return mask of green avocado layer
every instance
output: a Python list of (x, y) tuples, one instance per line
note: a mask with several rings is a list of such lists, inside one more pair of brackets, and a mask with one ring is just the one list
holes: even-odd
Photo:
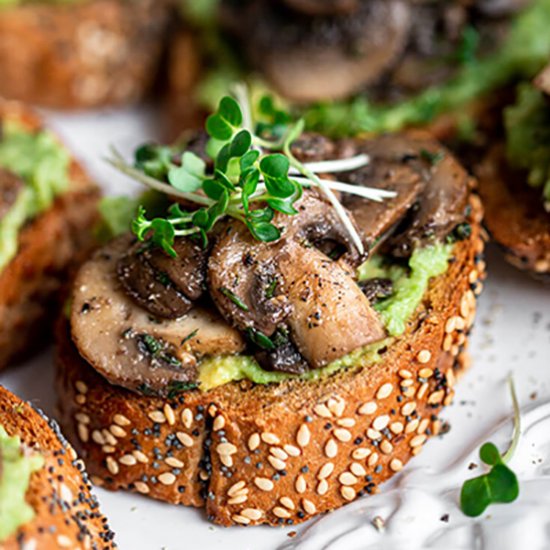
[(0, 424), (0, 542), (4, 541), (22, 525), (32, 520), (35, 514), (33, 508), (26, 502), (25, 497), (32, 473), (40, 469), (44, 463), (43, 457), (37, 453), (29, 454), (23, 452), (20, 440), (17, 436), (10, 437)]
[(70, 160), (69, 154), (50, 132), (46, 130), (35, 132), (29, 131), (17, 123), (9, 121), (3, 124), (0, 145), (0, 166), (7, 169), (20, 176), (26, 182), (15, 202), (5, 216), (0, 219), (0, 271), (16, 255), (17, 251), (19, 231), (27, 221), (50, 207), (56, 196), (68, 189), (68, 171)]
[(512, 165), (528, 171), (528, 184), (533, 187), (541, 189), (543, 202), (550, 207), (550, 99), (528, 82), (519, 85), (516, 103), (506, 109), (504, 114), (507, 142), (507, 155)]
[[(359, 270), (360, 281), (372, 278), (391, 278), (394, 284), (394, 292), (390, 297), (377, 303), (375, 307), (380, 313), (389, 335), (395, 337), (403, 333), (406, 327), (406, 323), (420, 303), (427, 289), (430, 279), (445, 273), (452, 250), (453, 244), (435, 244), (415, 251), (409, 261), (408, 269), (395, 265), (385, 265), (383, 258), (375, 257), (363, 264)], [(258, 384), (266, 384), (296, 378), (307, 380), (317, 380), (328, 376), (343, 368), (369, 366), (380, 360), (379, 351), (391, 344), (393, 338), (387, 338), (382, 341), (357, 350), (320, 369), (313, 370), (301, 375), (267, 371), (261, 368), (252, 357), (239, 355), (233, 356), (210, 357), (201, 362), (199, 374), (200, 389), (204, 391), (235, 381), (246, 379)]]

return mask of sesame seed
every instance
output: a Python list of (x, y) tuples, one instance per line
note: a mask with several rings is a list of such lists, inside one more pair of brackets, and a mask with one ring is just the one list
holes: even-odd
[(378, 453), (375, 452), (370, 455), (367, 462), (369, 467), (371, 467), (375, 466), (377, 462), (379, 457)]
[(305, 492), (307, 488), (307, 484), (303, 475), (300, 474), (296, 479), (295, 484), (295, 488), (298, 493), (301, 494)]
[(164, 414), (169, 425), (171, 426), (175, 424), (176, 420), (175, 414), (173, 408), (167, 403), (164, 404), (163, 410)]
[(422, 368), (424, 369), (420, 369), (419, 373), (418, 373), (420, 377), (426, 379), (430, 378), (433, 374), (433, 370), (430, 368)]
[(100, 445), (104, 445), (105, 444), (105, 440), (103, 436), (99, 430), (94, 430), (91, 435), (93, 441), (98, 444)]
[(143, 494), (146, 494), (150, 492), (150, 490), (149, 486), (145, 483), (141, 481), (135, 481), (134, 484), (135, 489), (139, 492)]
[(287, 518), (291, 517), (291, 515), (289, 511), (282, 507), (278, 506), (277, 506), (272, 509), (274, 515), (280, 518), (286, 519)]
[(115, 414), (112, 421), (120, 426), (127, 426), (131, 424), (131, 421), (125, 416), (121, 414)]
[(84, 424), (82, 423), (78, 423), (77, 428), (79, 438), (85, 443), (88, 441), (89, 437), (89, 431), (88, 427)]
[(419, 388), (416, 395), (418, 397), (416, 398), (422, 399), (426, 392), (427, 392), (428, 388), (429, 387), (427, 382), (424, 382)]
[(332, 414), (326, 405), (322, 404), (318, 404), (313, 408), (313, 412), (319, 416), (323, 418), (328, 418), (332, 417)]
[(334, 470), (334, 464), (331, 462), (327, 462), (321, 467), (317, 476), (317, 479), (320, 480), (328, 478), (333, 472)]
[(75, 415), (75, 419), (79, 422), (85, 424), (89, 424), (90, 422), (90, 418), (87, 414), (83, 413), (76, 413)]
[(262, 477), (255, 477), (254, 479), (254, 483), (259, 489), (267, 492), (273, 490), (274, 486), (274, 484), (270, 479)]
[(329, 458), (333, 458), (337, 455), (338, 451), (338, 446), (335, 440), (331, 438), (327, 442), (325, 446), (324, 451), (325, 455)]
[(358, 410), (359, 415), (369, 415), (374, 413), (377, 409), (377, 404), (373, 401), (369, 402), (367, 402), (362, 405), (361, 406)]
[(412, 373), (409, 370), (405, 369), (401, 369), (399, 372), (399, 376), (403, 378), (407, 379), (412, 377)]
[(430, 419), (426, 418), (422, 420), (421, 420), (419, 425), (417, 431), (418, 434), (422, 434), (425, 433), (429, 425), (429, 420)]
[(403, 469), (403, 465), (402, 461), (396, 458), (395, 458), (390, 461), (390, 462), (389, 466), (392, 471), (397, 472), (401, 471)]
[(288, 459), (290, 457), (289, 456), (282, 448), (273, 446), (274, 447), (270, 447), (270, 452), (274, 457), (279, 458), (279, 459), (284, 461)]
[(261, 435), (261, 440), (270, 445), (277, 445), (281, 442), (280, 441), (279, 437), (272, 433), (268, 432), (263, 432)]
[(416, 402), (409, 402), (405, 404), (404, 404), (401, 409), (401, 414), (404, 416), (409, 416), (416, 408)]
[(369, 428), (366, 432), (367, 437), (372, 440), (375, 441), (381, 439), (382, 435), (381, 433), (371, 428)]
[(106, 462), (107, 468), (111, 474), (116, 475), (119, 473), (119, 468), (118, 464), (112, 457), (108, 456), (106, 458)]
[(444, 390), (439, 390), (434, 392), (428, 397), (428, 403), (431, 404), (440, 404), (444, 396)]
[(238, 448), (234, 445), (230, 443), (221, 443), (216, 446), (216, 451), (221, 455), (231, 455), (236, 453)]
[(366, 471), (364, 467), (360, 464), (357, 462), (352, 462), (350, 466), (350, 471), (355, 475), (359, 477), (361, 477), (366, 475)]
[(181, 419), (182, 423), (185, 427), (189, 429), (191, 426), (193, 422), (193, 414), (190, 408), (186, 408), (182, 411), (181, 415)]
[(219, 457), (221, 463), (225, 466), (229, 468), (233, 466), (233, 460), (231, 456), (231, 455), (224, 454), (220, 454)]
[(294, 502), (288, 497), (284, 496), (280, 498), (279, 502), (285, 507), (291, 510), (294, 510), (295, 508)]
[(355, 419), (351, 418), (343, 418), (336, 421), (336, 424), (342, 427), (350, 428), (355, 426), (356, 422)]
[(133, 455), (129, 454), (126, 455), (122, 456), (119, 460), (120, 463), (127, 466), (132, 466), (138, 463), (136, 459)]
[(254, 433), (249, 437), (248, 442), (248, 447), (250, 451), (253, 451), (259, 447), (260, 443), (260, 437), (258, 433)]
[(443, 351), (447, 352), (450, 351), (451, 347), (452, 347), (453, 339), (451, 334), (447, 334), (444, 339), (443, 342), (442, 347)]
[(392, 393), (393, 389), (393, 387), (391, 383), (384, 383), (379, 389), (376, 395), (377, 399), (382, 399), (386, 398)]
[(258, 509), (252, 508), (245, 508), (240, 512), (242, 516), (243, 516), (250, 519), (250, 520), (255, 521), (260, 520), (263, 515), (263, 511)]
[(169, 472), (164, 472), (166, 473), (163, 473), (158, 476), (158, 480), (164, 485), (172, 485), (176, 480), (176, 476), (173, 474)]
[(306, 424), (302, 424), (299, 429), (297, 433), (297, 442), (299, 446), (303, 448), (309, 444), (311, 436), (310, 430)]
[(310, 514), (312, 515), (316, 513), (316, 507), (313, 502), (309, 500), (304, 498), (303, 500), (302, 498), (302, 507), (306, 513)]
[(186, 447), (192, 447), (194, 443), (193, 438), (189, 435), (183, 432), (178, 432), (177, 431), (176, 436), (181, 443)]
[(338, 428), (333, 431), (334, 435), (339, 441), (344, 442), (348, 442), (352, 439), (352, 435), (350, 431), (344, 428)]
[(236, 523), (247, 525), (249, 524), (251, 520), (248, 518), (244, 516), (237, 514), (236, 514), (232, 516), (232, 520)]
[(127, 436), (127, 432), (121, 427), (115, 424), (112, 424), (109, 428), (110, 431), (115, 437), (122, 438)]
[(285, 444), (283, 448), (288, 455), (295, 457), (300, 456), (301, 452), (299, 448), (289, 444)]
[(356, 492), (352, 487), (346, 486), (340, 487), (340, 491), (342, 496), (345, 500), (350, 501), (354, 500), (356, 496)]
[(238, 494), (228, 500), (228, 505), (233, 505), (242, 504), (248, 500), (248, 496), (245, 494)]
[(409, 434), (410, 433), (414, 432), (417, 428), (420, 422), (418, 418), (412, 420), (408, 423), (407, 424), (405, 428), (405, 433)]
[(235, 495), (245, 487), (245, 481), (240, 481), (234, 484), (227, 490), (227, 494), (230, 496), (234, 496)]
[(415, 435), (410, 441), (409, 444), (411, 448), (417, 447), (421, 445), (426, 441), (427, 437), (425, 434)]
[(286, 463), (282, 460), (273, 456), (269, 455), (267, 458), (268, 462), (271, 464), (274, 469), (279, 470), (284, 470), (286, 467)]
[(426, 349), (422, 349), (417, 355), (417, 361), (420, 363), (424, 364), (430, 361), (431, 357), (431, 352)]
[(363, 447), (354, 450), (351, 455), (353, 459), (358, 460), (362, 460), (369, 456), (370, 455), (372, 451), (370, 449)]
[(383, 440), (380, 445), (380, 450), (385, 454), (390, 454), (393, 450), (393, 445), (387, 440)]
[(162, 423), (166, 422), (166, 418), (163, 412), (159, 410), (156, 410), (149, 413), (148, 416), (152, 421), (158, 423)]
[(165, 459), (165, 463), (169, 466), (175, 468), (182, 468), (184, 467), (184, 463), (180, 460), (174, 457), (168, 457)]
[(327, 405), (329, 409), (334, 415), (338, 417), (342, 416), (343, 413), (345, 409), (345, 403), (346, 402), (341, 399), (336, 399), (332, 398), (328, 400)]
[(81, 382), (80, 380), (75, 382), (75, 387), (78, 393), (85, 394), (88, 392), (88, 388), (86, 384), (82, 381)]
[(414, 380), (412, 379), (405, 379), (401, 381), (400, 386), (403, 390), (403, 388), (408, 388), (414, 385)]
[(106, 454), (111, 454), (115, 452), (115, 446), (105, 445), (102, 447), (102, 451)]
[(399, 422), (392, 422), (389, 427), (392, 433), (396, 434), (396, 435), (404, 431), (404, 427), (403, 423)]
[(213, 430), (216, 431), (222, 430), (225, 426), (225, 419), (222, 415), (218, 415), (215, 419), (213, 423)]
[(75, 402), (79, 405), (84, 405), (86, 402), (86, 396), (83, 394), (77, 394), (75, 397)]
[(377, 431), (381, 431), (388, 426), (390, 419), (391, 418), (387, 415), (381, 415), (374, 419), (372, 423), (372, 427)]
[(350, 472), (343, 472), (338, 478), (339, 482), (343, 485), (353, 485), (357, 483), (358, 481), (357, 477)]
[(324, 480), (320, 480), (317, 486), (316, 490), (317, 494), (321, 496), (327, 493), (329, 487), (326, 479), (322, 479)]
[(149, 461), (148, 457), (141, 451), (137, 450), (134, 450), (132, 453), (137, 460), (141, 463), (148, 463)]
[(62, 547), (67, 548), (72, 546), (73, 544), (70, 538), (65, 535), (58, 535), (57, 538), (57, 542), (60, 547)]

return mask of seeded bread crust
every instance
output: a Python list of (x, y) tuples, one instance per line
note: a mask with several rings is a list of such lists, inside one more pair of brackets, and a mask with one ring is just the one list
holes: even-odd
[(526, 270), (533, 276), (550, 284), (550, 214), (544, 210), (540, 190), (528, 187), (525, 173), (513, 170), (508, 166), (503, 145), (496, 145), (488, 153), (476, 170), (479, 181), (479, 189), (486, 211), (484, 222), (493, 239), (504, 249), (506, 260), (519, 269)]
[(366, 493), (377, 492), (379, 484), (403, 468), (404, 464), (421, 450), (428, 436), (441, 432), (440, 409), (451, 402), (456, 375), (467, 365), (466, 346), (485, 272), (481, 231), (481, 204), (477, 195), (470, 195), (472, 235), (457, 244), (447, 273), (433, 280), (420, 307), (409, 322), (405, 333), (383, 352), (377, 364), (340, 372), (321, 382), (291, 381), (265, 386), (245, 382), (228, 384), (208, 392), (192, 391), (169, 399), (141, 396), (109, 384), (81, 358), (71, 340), (66, 319), (59, 323), (57, 354), (59, 410), (65, 432), (81, 452), (95, 483), (112, 490), (128, 489), (171, 503), (206, 507), (207, 516), (218, 524), (292, 524), (338, 507)]
[[(97, 220), (98, 189), (88, 178), (79, 164), (74, 159), (69, 167), (70, 189), (58, 197), (51, 208), (41, 214), (24, 226), (19, 235), (18, 253), (0, 272), (0, 370), (12, 363), (37, 352), (43, 343), (51, 338), (53, 321), (60, 306), (60, 294), (71, 272), (88, 254), (94, 243), (91, 229)], [(0, 101), (0, 119), (15, 118), (31, 129), (42, 128), (42, 122), (23, 105), (16, 102)]]
[(128, 103), (141, 99), (154, 82), (163, 47), (170, 10), (168, 0), (90, 0), (69, 5), (58, 5), (35, 3), (2, 9), (0, 15), (0, 96), (56, 108), (85, 108)]
[(107, 525), (105, 517), (100, 513), (96, 497), (90, 493), (91, 486), (86, 475), (82, 461), (78, 459), (74, 450), (61, 434), (56, 423), (46, 418), (43, 413), (0, 386), (0, 423), (10, 436), (18, 435), (24, 445), (40, 453), (45, 461), (43, 467), (31, 475), (29, 487), (25, 498), (35, 511), (34, 519), (20, 527), (14, 534), (0, 545), (3, 550), (19, 550), (29, 548), (44, 550), (57, 550), (61, 548), (107, 550), (117, 548), (112, 539), (114, 535)]

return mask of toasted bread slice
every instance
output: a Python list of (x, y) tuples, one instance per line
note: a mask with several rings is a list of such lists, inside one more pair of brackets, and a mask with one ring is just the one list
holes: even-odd
[(10, 436), (18, 436), (23, 446), (42, 456), (44, 460), (43, 466), (32, 474), (26, 496), (27, 503), (33, 508), (35, 515), (33, 519), (20, 527), (6, 540), (1, 542), (0, 546), (5, 550), (19, 550), (23, 548), (34, 548), (46, 550), (63, 548), (86, 549), (111, 549), (116, 547), (113, 541), (113, 533), (109, 528), (105, 517), (99, 512), (97, 499), (91, 492), (84, 466), (72, 448), (62, 435), (57, 424), (47, 419), (42, 412), (26, 402), (21, 400), (0, 385), (0, 424)]
[(169, 17), (169, 2), (150, 0), (91, 0), (70, 4), (32, 3), (0, 9), (0, 96), (56, 108), (80, 108), (122, 104), (138, 100), (149, 90), (155, 79)]
[(515, 266), (528, 272), (538, 279), (550, 282), (550, 214), (544, 210), (540, 189), (528, 188), (525, 172), (512, 169), (509, 165), (502, 145), (495, 145), (487, 154), (476, 170), (479, 181), (479, 192), (485, 207), (485, 224), (492, 237), (504, 249), (506, 259)]
[[(0, 271), (0, 369), (15, 361), (39, 350), (42, 343), (51, 337), (51, 321), (59, 307), (60, 292), (71, 271), (89, 252), (94, 242), (91, 230), (97, 219), (97, 204), (99, 197), (99, 190), (89, 179), (80, 165), (73, 159), (69, 169), (70, 188), (57, 198), (51, 208), (43, 212), (26, 224), (20, 232), (17, 255)], [(15, 118), (30, 129), (40, 129), (43, 123), (21, 103), (7, 101), (0, 101), (0, 119)]]
[(293, 524), (342, 505), (363, 494), (375, 492), (379, 484), (400, 470), (406, 462), (420, 451), (429, 435), (437, 434), (442, 426), (437, 414), (442, 406), (451, 403), (456, 375), (467, 363), (465, 348), (476, 310), (476, 296), (481, 290), (484, 276), (483, 241), (480, 228), (481, 206), (478, 196), (470, 195), (472, 235), (456, 244), (448, 272), (432, 280), (422, 302), (409, 322), (405, 333), (382, 351), (379, 362), (342, 371), (318, 382), (294, 380), (269, 385), (254, 385), (248, 382), (232, 383), (207, 392), (194, 390), (165, 399), (140, 395), (110, 384), (82, 359), (72, 341), (66, 318), (59, 323), (57, 355), (59, 404), (64, 429), (83, 455), (95, 482), (111, 490), (128, 489), (171, 503), (205, 507), (209, 518), (220, 524)]

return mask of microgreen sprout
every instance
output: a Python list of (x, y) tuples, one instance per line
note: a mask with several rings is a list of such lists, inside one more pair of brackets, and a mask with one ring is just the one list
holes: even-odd
[(497, 447), (489, 441), (481, 446), (479, 454), (481, 461), (491, 467), (488, 473), (466, 481), (462, 487), (460, 498), (460, 506), (464, 514), (471, 517), (476, 517), (482, 514), (489, 505), (496, 503), (509, 503), (515, 501), (519, 494), (519, 485), (516, 475), (507, 465), (517, 446), (521, 431), (519, 406), (512, 377), (508, 379), (514, 412), (514, 428), (511, 442), (506, 452), (501, 455)]
[[(262, 130), (253, 118), (245, 86), (235, 86), (235, 99), (227, 96), (220, 101), (218, 109), (207, 118), (205, 126), (209, 139), (205, 152), (213, 163), (189, 150), (182, 152), (173, 148), (148, 144), (136, 150), (135, 166), (128, 165), (117, 151), (113, 150), (109, 162), (124, 173), (147, 186), (180, 202), (172, 205), (165, 216), (149, 219), (145, 208), (140, 207), (132, 223), (132, 230), (140, 240), (149, 238), (171, 256), (176, 254), (173, 245), (176, 237), (191, 236), (200, 239), (206, 246), (209, 232), (221, 218), (228, 216), (243, 222), (258, 241), (269, 242), (278, 240), (282, 234), (273, 221), (276, 212), (288, 215), (296, 215), (295, 203), (301, 197), (304, 187), (318, 187), (327, 197), (341, 219), (358, 251), (363, 254), (363, 244), (352, 221), (333, 191), (351, 193), (377, 202), (396, 195), (392, 191), (369, 188), (321, 178), (316, 173), (336, 173), (359, 169), (370, 161), (365, 153), (350, 158), (302, 164), (292, 153), (291, 146), (303, 133), (303, 120), (292, 124), (289, 116), (275, 108), (272, 102), (264, 98), (260, 103), (260, 112), (272, 122), (265, 123)], [(182, 203), (192, 203), (200, 207), (188, 210)]]

